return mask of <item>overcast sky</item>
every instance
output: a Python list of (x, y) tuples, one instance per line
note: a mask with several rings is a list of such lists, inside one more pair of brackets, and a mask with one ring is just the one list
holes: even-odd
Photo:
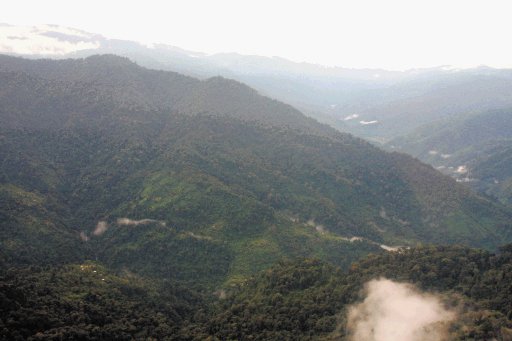
[(85, 1), (57, 0), (32, 1), (20, 0), (7, 0), (2, 3), (0, 22), (11, 24), (55, 24), (77, 28), (109, 37), (152, 43), (165, 43), (191, 50), (210, 53), (227, 52), (283, 57), (291, 60), (358, 68), (372, 67), (400, 70), (412, 68), (445, 65), (468, 67), (483, 64), (496, 67), (512, 67), (512, 47), (510, 36), (512, 32), (512, 1), (490, 0), (475, 1), (471, 0), (406, 0), (296, 1), (265, 0), (251, 1), (237, 0), (129, 1), (89, 0)]

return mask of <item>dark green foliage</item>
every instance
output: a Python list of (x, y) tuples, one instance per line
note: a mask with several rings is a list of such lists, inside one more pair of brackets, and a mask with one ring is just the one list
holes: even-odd
[(457, 310), (457, 319), (450, 328), (451, 340), (482, 340), (487, 339), (508, 340), (512, 326), (512, 301), (510, 295), (512, 288), (512, 245), (506, 245), (497, 256), (486, 251), (456, 246), (428, 246), (370, 256), (355, 264), (346, 272), (319, 260), (306, 259), (293, 261), (283, 261), (218, 295), (227, 297), (214, 301), (197, 294), (171, 281), (150, 280), (139, 277), (129, 272), (114, 275), (99, 264), (92, 262), (55, 268), (30, 268), (4, 271), (0, 280), (0, 334), (7, 339), (59, 339), (66, 338), (89, 339), (145, 339), (149, 338), (191, 340), (246, 340), (335, 340), (344, 339), (347, 307), (361, 299), (361, 290), (367, 281), (381, 277), (414, 284), (424, 291), (436, 293), (448, 305)]
[(334, 340), (343, 339), (347, 306), (359, 300), (362, 287), (367, 281), (381, 277), (414, 284), (423, 290), (440, 294), (446, 305), (457, 307), (458, 316), (450, 331), (452, 340), (480, 340), (489, 339), (508, 340), (512, 326), (512, 300), (510, 296), (512, 273), (511, 245), (502, 248), (502, 253), (498, 255), (491, 254), (485, 251), (456, 246), (450, 247), (439, 246), (423, 247), (370, 256), (353, 265), (349, 273), (344, 273), (320, 261), (308, 260), (279, 264), (241, 285), (225, 300), (218, 304), (216, 316), (208, 321), (206, 329), (220, 339), (293, 340)]
[(86, 340), (94, 339), (125, 340), (154, 338), (159, 339), (179, 339), (178, 334), (183, 325), (196, 314), (200, 314), (201, 298), (188, 290), (170, 283), (158, 284), (130, 275), (121, 277), (110, 274), (106, 269), (97, 264), (88, 262), (81, 265), (74, 265), (61, 268), (33, 268), (7, 271), (0, 278), (0, 335), (3, 340), (61, 340), (65, 339)]
[(175, 229), (157, 224), (150, 224), (136, 227), (113, 227), (100, 239), (91, 241), (97, 243), (98, 257), (111, 267), (118, 269), (128, 269), (140, 274), (159, 279), (173, 279), (186, 282), (200, 290), (206, 287), (215, 288), (214, 286), (223, 282), (227, 276), (230, 265), (233, 260), (232, 252), (225, 243), (198, 236), (192, 233), (177, 233)]
[[(481, 246), (491, 250), (512, 238), (510, 209), (474, 193), (426, 165), (404, 155), (386, 153), (357, 138), (337, 132), (306, 117), (289, 106), (264, 97), (240, 83), (218, 78), (201, 81), (174, 73), (148, 70), (116, 56), (96, 56), (82, 60), (32, 61), (0, 56), (0, 263), (1, 335), (7, 339), (49, 338), (60, 339), (247, 339), (276, 340), (344, 337), (345, 308), (359, 299), (364, 282), (379, 276), (415, 283), (423, 289), (443, 292), (448, 303), (464, 307), (461, 319), (453, 328), (453, 334), (468, 339), (502, 338), (511, 326), (510, 245), (499, 256), (463, 247), (426, 247), (385, 254), (380, 245), (411, 245), (435, 242)], [(354, 261), (371, 252), (379, 253), (353, 265), (348, 273), (342, 273)], [(211, 304), (214, 295), (227, 298)], [(18, 268), (33, 265), (44, 268)]]
[[(2, 288), (5, 307), (1, 321), (9, 338), (27, 338), (41, 332), (43, 337), (68, 338), (214, 338), (305, 339), (318, 336), (329, 337), (342, 322), (345, 303), (354, 302), (364, 281), (396, 266), (397, 252), (357, 266), (365, 271), (343, 274), (340, 270), (368, 253), (383, 253), (379, 244), (408, 245), (424, 242), (462, 243), (494, 249), (503, 240), (511, 240), (511, 211), (456, 184), (452, 179), (405, 155), (385, 153), (363, 141), (314, 122), (287, 105), (265, 98), (240, 83), (218, 78), (202, 81), (171, 73), (147, 70), (115, 56), (100, 56), (74, 61), (30, 61), (0, 56), (0, 265), (5, 274)], [(459, 292), (475, 302), (490, 300), (485, 290), (493, 284), (469, 278), (477, 295), (454, 286), (460, 278), (441, 267), (423, 274), (410, 270), (392, 273), (438, 290)], [(495, 315), (489, 330), (508, 325), (502, 321), (509, 315), (507, 298), (498, 295), (504, 307), (495, 302), (480, 306)], [(108, 277), (84, 277), (82, 268), (73, 264), (93, 259), (111, 269), (97, 268)], [(213, 307), (206, 303), (222, 288), (228, 292), (228, 299)], [(182, 284), (204, 295), (206, 302), (181, 288)], [(38, 270), (15, 270), (18, 266), (35, 265), (46, 266)], [(478, 270), (491, 272), (494, 263), (490, 260)], [(321, 260), (293, 263), (293, 259), (313, 257)], [(278, 263), (253, 281), (247, 278)], [(428, 256), (434, 264), (443, 248)], [(379, 259), (390, 264), (380, 270)], [(430, 277), (438, 279), (436, 286), (427, 281)], [(415, 257), (407, 252), (406, 263)], [(509, 290), (498, 285), (499, 292)]]
[(279, 264), (238, 288), (238, 291), (219, 304), (218, 311), (215, 317), (208, 321), (208, 332), (220, 339), (289, 340), (317, 338), (331, 332), (336, 328), (337, 320), (336, 314), (343, 308), (344, 303), (340, 285), (344, 275), (334, 267), (316, 260), (305, 260), (301, 262)]
[[(164, 276), (216, 286), (225, 281), (237, 281), (286, 257), (318, 257), (345, 267), (363, 254), (377, 250), (380, 243), (391, 245), (413, 245), (418, 242), (462, 243), (491, 248), (512, 237), (510, 229), (511, 212), (488, 200), (477, 196), (426, 166), (403, 155), (385, 153), (363, 141), (321, 125), (288, 106), (261, 96), (242, 84), (219, 78), (201, 81), (174, 73), (148, 70), (116, 56), (95, 56), (84, 60), (32, 61), (8, 57), (0, 57), (1, 92), (0, 171), (3, 252), (9, 262), (55, 264), (96, 257), (117, 269), (126, 268), (149, 275)], [(167, 226), (131, 226), (135, 231), (114, 228), (101, 236), (91, 236), (96, 224), (103, 220), (116, 228), (116, 219), (125, 217), (136, 220), (151, 219), (165, 222)], [(353, 244), (346, 239), (354, 236), (366, 239)]]
[(82, 246), (78, 232), (68, 228), (62, 219), (52, 208), (59, 205), (51, 196), (45, 196), (34, 190), (30, 192), (11, 184), (0, 184), (0, 249), (4, 257), (5, 262), (18, 265), (43, 264), (58, 264), (64, 259), (69, 262), (85, 259), (89, 256)]

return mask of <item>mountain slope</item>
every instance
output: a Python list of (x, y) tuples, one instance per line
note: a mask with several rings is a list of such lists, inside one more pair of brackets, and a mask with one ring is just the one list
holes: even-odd
[(512, 197), (510, 186), (512, 176), (510, 164), (512, 141), (512, 116), (510, 110), (483, 112), (471, 115), (466, 115), (450, 120), (445, 120), (435, 124), (425, 126), (406, 136), (391, 141), (389, 145), (398, 150), (403, 151), (415, 156), (463, 182), (467, 182), (474, 188), (482, 192), (496, 197), (506, 203), (511, 203)]
[[(62, 223), (50, 235), (54, 242), (68, 245), (83, 258), (95, 257), (116, 269), (126, 269), (150, 276), (171, 278), (212, 288), (227, 282), (235, 282), (284, 258), (315, 256), (345, 267), (365, 253), (379, 250), (380, 244), (411, 245), (421, 242), (463, 243), (493, 248), (512, 237), (510, 226), (512, 214), (508, 209), (475, 194), (430, 167), (404, 155), (386, 153), (361, 140), (316, 123), (291, 107), (264, 97), (240, 83), (218, 78), (202, 81), (172, 73), (148, 70), (116, 56), (97, 56), (81, 60), (51, 61), (30, 61), (7, 57), (0, 58), (0, 90), (2, 186), (20, 188), (31, 196), (40, 196), (47, 221), (57, 217)], [(4, 244), (16, 239), (11, 231), (21, 231), (27, 236), (34, 225), (20, 219), (6, 223)], [(2, 248), (9, 259), (15, 259), (19, 249), (33, 244), (29, 238), (18, 242), (17, 248)], [(40, 247), (42, 253), (54, 249), (51, 243)], [(61, 234), (75, 236), (70, 244)]]
[(127, 57), (143, 66), (155, 69), (174, 71), (196, 77), (205, 78), (221, 75), (247, 84), (266, 95), (289, 103), (301, 109), (304, 113), (336, 128), (381, 143), (410, 132), (423, 124), (469, 112), (507, 108), (511, 106), (512, 70), (488, 68), (484, 66), (461, 70), (443, 66), (425, 69), (414, 69), (401, 72), (376, 69), (352, 69), (293, 62), (277, 57), (250, 56), (233, 53), (207, 54), (189, 51), (168, 45), (156, 44), (150, 46), (135, 42), (111, 39), (74, 29), (55, 26), (21, 27), (2, 25), (0, 29), (0, 52), (27, 56), (31, 58), (45, 56), (51, 58), (79, 58), (99, 54), (114, 54)]
[(12, 269), (0, 277), (0, 327), (0, 334), (4, 339), (15, 340), (38, 339), (110, 339), (123, 340), (155, 338), (160, 339), (179, 339), (175, 335), (197, 315), (197, 310), (205, 307), (203, 299), (200, 295), (173, 283), (156, 282), (129, 274), (115, 274), (94, 261), (60, 267), (43, 269), (35, 267), (23, 269)]
[[(457, 246), (437, 246), (421, 247), (378, 255), (371, 255), (352, 265), (348, 272), (316, 259), (303, 259), (292, 261), (282, 261), (268, 269), (258, 273), (237, 286), (221, 292), (221, 299), (212, 299), (170, 281), (157, 281), (139, 277), (129, 272), (114, 274), (96, 261), (42, 269), (35, 267), (23, 269), (11, 269), (0, 276), (0, 334), (7, 339), (54, 338), (146, 339), (151, 338), (175, 340), (239, 339), (270, 340), (354, 340), (353, 329), (349, 316), (360, 304), (368, 299), (368, 283), (386, 283), (385, 298), (372, 301), (371, 311), (379, 312), (373, 319), (368, 319), (366, 325), (376, 325), (377, 319), (387, 321), (396, 319), (391, 335), (398, 329), (419, 328), (404, 316), (404, 312), (419, 319), (425, 318), (424, 304), (435, 305), (438, 301), (444, 309), (455, 312), (445, 326), (446, 340), (507, 340), (512, 336), (511, 267), (512, 245), (506, 245), (496, 254), (481, 250)], [(411, 300), (397, 295), (398, 288), (407, 288), (407, 294)], [(439, 325), (428, 325), (429, 337), (437, 330)], [(386, 309), (386, 304), (392, 304), (399, 309)]]
[[(83, 105), (83, 109), (88, 109), (92, 106), (114, 106), (118, 109), (127, 110), (170, 110), (174, 113), (188, 115), (229, 116), (266, 125), (275, 125), (325, 135), (334, 135), (334, 131), (305, 116), (291, 106), (261, 96), (254, 90), (241, 83), (216, 77), (202, 81), (176, 73), (144, 69), (135, 65), (127, 59), (111, 55), (93, 56), (86, 59), (55, 61), (41, 59), (33, 61), (0, 55), (0, 71), (5, 72), (8, 82), (12, 77), (15, 83), (17, 77), (36, 77), (42, 79), (37, 81), (25, 79), (26, 84), (33, 82), (43, 82), (39, 85), (32, 85), (23, 91), (36, 91), (43, 99), (53, 95), (50, 86), (44, 82), (71, 82), (69, 89), (54, 95), (66, 96), (58, 101), (64, 101), (68, 107), (62, 107), (63, 113), (70, 110), (69, 105)], [(25, 95), (5, 93), (5, 97), (12, 101), (18, 96)], [(53, 109), (54, 103), (43, 103)], [(33, 107), (42, 103), (32, 103)], [(21, 72), (27, 76), (17, 75)], [(40, 94), (38, 90), (47, 91)], [(12, 122), (17, 118), (11, 117)], [(86, 100), (90, 103), (81, 103)], [(62, 102), (56, 105), (63, 106)], [(84, 97), (84, 92), (89, 95)], [(279, 111), (278, 115), (272, 114)]]
[[(422, 291), (415, 302), (436, 295), (448, 307), (457, 311), (456, 317), (445, 336), (445, 340), (485, 340), (489, 339), (506, 340), (512, 335), (510, 315), (512, 307), (508, 293), (510, 289), (510, 246), (506, 246), (501, 254), (495, 255), (477, 250), (459, 247), (425, 247), (368, 257), (353, 265), (347, 274), (320, 261), (307, 259), (290, 263), (283, 262), (253, 278), (232, 292), (225, 301), (219, 302), (216, 316), (207, 322), (205, 329), (220, 339), (253, 339), (257, 340), (280, 339), (313, 340), (355, 340), (348, 321), (348, 315), (363, 298), (365, 285), (368, 281), (383, 278), (401, 283), (415, 284)], [(395, 314), (401, 323), (395, 323), (392, 332), (378, 334), (395, 337), (398, 328), (406, 328), (404, 311), (422, 319), (422, 311), (413, 311), (409, 306), (418, 307), (411, 302), (397, 300), (390, 311), (382, 307), (386, 298), (374, 299), (369, 309), (378, 313), (366, 317), (364, 326), (370, 328), (376, 325), (376, 320), (383, 318), (389, 323), (389, 315)], [(388, 286), (383, 292), (393, 302), (396, 292)], [(436, 329), (429, 324), (429, 336), (433, 335)]]

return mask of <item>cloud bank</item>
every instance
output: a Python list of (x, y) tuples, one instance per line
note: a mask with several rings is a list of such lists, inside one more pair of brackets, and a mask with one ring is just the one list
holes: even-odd
[(0, 52), (5, 53), (25, 54), (46, 55), (62, 55), (75, 52), (82, 50), (95, 49), (99, 48), (100, 44), (94, 35), (78, 30), (69, 28), (45, 25), (33, 26), (16, 26), (4, 25), (0, 27)]
[(412, 285), (394, 282), (386, 279), (368, 281), (365, 288), (366, 294), (364, 301), (349, 308), (347, 327), (350, 341), (447, 341), (447, 329), (456, 316), (455, 312), (449, 310), (444, 307), (439, 298), (433, 295), (422, 293)]

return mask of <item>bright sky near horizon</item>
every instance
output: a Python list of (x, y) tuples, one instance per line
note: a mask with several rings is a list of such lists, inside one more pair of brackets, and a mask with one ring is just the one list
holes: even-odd
[(76, 28), (108, 37), (151, 43), (164, 43), (190, 50), (209, 53), (228, 52), (269, 56), (278, 56), (296, 61), (356, 68), (382, 68), (395, 70), (446, 65), (461, 67), (484, 65), (496, 67), (512, 67), (512, 47), (510, 43), (512, 2), (500, 0), (363, 0), (337, 1), (318, 0), (310, 1), (268, 0), (248, 1), (240, 0), (124, 1), (92, 0), (84, 1), (54, 0), (8, 0), (2, 4), (0, 23), (19, 25), (54, 24)]

